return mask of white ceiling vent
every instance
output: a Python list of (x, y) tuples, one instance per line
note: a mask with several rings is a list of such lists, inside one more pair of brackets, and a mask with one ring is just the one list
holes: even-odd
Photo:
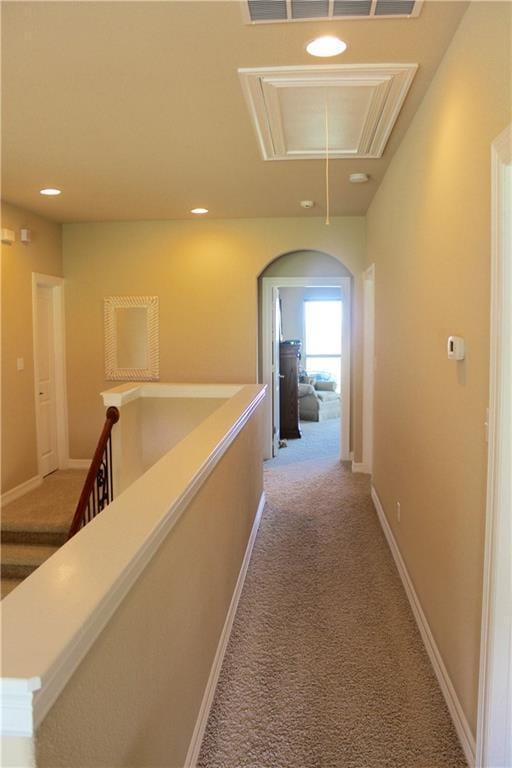
[(325, 157), (326, 137), (326, 109), (328, 114), (329, 134), (329, 156), (333, 158), (379, 158), (383, 152), (418, 67), (417, 64), (349, 64), (345, 65), (314, 65), (306, 67), (292, 67), (251, 69), (238, 69), (242, 84), (264, 160), (317, 159)]
[(303, 21), (323, 19), (355, 19), (416, 17), (420, 13), (423, 0), (247, 0), (243, 5), (244, 18), (247, 23), (262, 23), (292, 21)]

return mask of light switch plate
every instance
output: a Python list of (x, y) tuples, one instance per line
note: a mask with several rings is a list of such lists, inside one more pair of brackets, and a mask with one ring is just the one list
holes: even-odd
[(1, 228), (1, 239), (2, 243), (7, 244), (13, 244), (15, 241), (15, 231), (5, 228)]

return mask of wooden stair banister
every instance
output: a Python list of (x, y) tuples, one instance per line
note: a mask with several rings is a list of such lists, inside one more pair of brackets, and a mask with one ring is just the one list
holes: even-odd
[(119, 421), (119, 410), (111, 405), (106, 412), (106, 419), (80, 496), (68, 535), (68, 540), (73, 536), (85, 525), (104, 509), (113, 499), (112, 466), (112, 455), (111, 436), (113, 425)]

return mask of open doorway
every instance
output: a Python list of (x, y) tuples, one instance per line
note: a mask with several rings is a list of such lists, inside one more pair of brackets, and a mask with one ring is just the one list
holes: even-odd
[(346, 461), (350, 458), (350, 349), (351, 281), (349, 277), (268, 277), (262, 276), (262, 381), (267, 384), (269, 393), (265, 433), (265, 458), (275, 458), (286, 447), (286, 461), (335, 455)]

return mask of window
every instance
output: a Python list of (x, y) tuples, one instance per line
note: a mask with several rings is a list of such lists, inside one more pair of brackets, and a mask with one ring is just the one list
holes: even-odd
[(333, 378), (336, 382), (336, 391), (340, 392), (341, 367), (342, 307), (342, 301), (335, 300), (306, 300), (304, 304), (305, 344), (305, 367), (308, 375), (323, 378)]

